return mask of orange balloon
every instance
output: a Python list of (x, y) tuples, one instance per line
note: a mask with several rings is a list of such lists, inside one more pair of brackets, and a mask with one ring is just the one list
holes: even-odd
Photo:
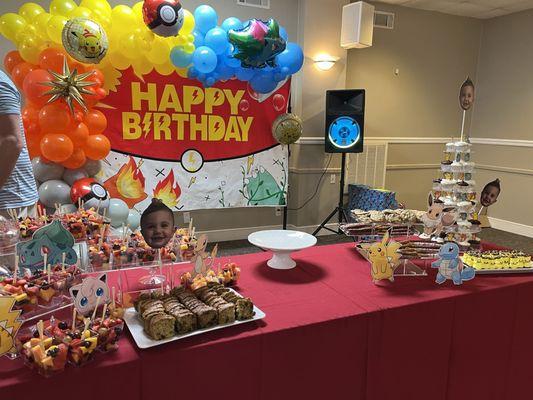
[(69, 137), (63, 134), (47, 134), (41, 139), (40, 146), (41, 152), (43, 156), (51, 161), (59, 163), (66, 161), (72, 154), (74, 149), (74, 145)]
[(44, 94), (52, 88), (42, 85), (43, 82), (49, 82), (53, 79), (51, 75), (46, 71), (42, 69), (35, 69), (27, 74), (23, 82), (23, 90), (27, 100), (31, 102), (35, 105), (40, 107), (44, 106), (50, 97), (49, 95)]
[(38, 124), (33, 122), (27, 125), (24, 126), (26, 138), (30, 137), (34, 138), (42, 136), (41, 135), (41, 129), (40, 129)]
[(6, 54), (6, 55), (4, 59), (4, 66), (6, 71), (10, 74), (15, 66), (23, 62), (24, 62), (18, 51), (11, 51)]
[(98, 103), (99, 99), (95, 87), (86, 87), (85, 89), (90, 92), (92, 93), (84, 95), (84, 99), (87, 107), (89, 109), (93, 107)]
[(26, 143), (29, 154), (31, 160), (32, 159), (36, 157), (41, 156), (40, 144), (39, 140), (27, 138), (27, 139)]
[(91, 135), (95, 135), (103, 133), (107, 127), (107, 120), (104, 114), (98, 110), (92, 109), (87, 112), (85, 116), (84, 121), (88, 128)]
[(32, 123), (38, 124), (39, 120), (39, 110), (31, 105), (28, 105), (24, 106), (21, 113), (24, 126), (28, 125)]
[(75, 169), (80, 168), (85, 164), (86, 160), (86, 156), (84, 152), (81, 148), (76, 148), (73, 152), (71, 156), (65, 161), (61, 164), (66, 168), (71, 169)]
[(84, 123), (75, 123), (73, 129), (71, 126), (71, 129), (68, 135), (71, 139), (73, 142), (75, 146), (83, 146), (86, 142), (86, 141), (89, 136), (89, 131), (87, 127)]
[(68, 108), (64, 104), (55, 102), (55, 103), (45, 105), (39, 112), (39, 124), (43, 132), (46, 133), (52, 132), (55, 133), (66, 133), (71, 122), (70, 114)]
[(65, 54), (60, 50), (56, 48), (51, 47), (44, 50), (40, 53), (39, 58), (39, 64), (41, 68), (47, 70), (49, 69), (53, 71), (58, 73), (62, 73)]
[(99, 88), (100, 87), (103, 86), (105, 81), (105, 77), (102, 71), (96, 68), (91, 71), (94, 71), (93, 75), (87, 78), (88, 81), (95, 82)]
[(18, 64), (12, 69), (11, 73), (11, 77), (13, 81), (20, 90), (23, 86), (23, 82), (28, 73), (36, 69), (37, 67), (31, 64), (26, 62), (23, 62)]
[(85, 155), (89, 158), (93, 160), (100, 160), (104, 158), (109, 154), (111, 147), (110, 141), (106, 136), (99, 134), (89, 135), (84, 147)]

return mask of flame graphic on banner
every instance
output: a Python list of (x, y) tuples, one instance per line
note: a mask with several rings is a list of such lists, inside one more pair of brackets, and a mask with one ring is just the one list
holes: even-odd
[(168, 176), (163, 180), (159, 182), (156, 186), (153, 193), (153, 197), (162, 200), (164, 204), (171, 208), (177, 206), (179, 198), (181, 194), (181, 189), (177, 182), (175, 184), (174, 174), (172, 169)]
[(108, 190), (111, 198), (117, 198), (122, 199), (131, 209), (136, 204), (146, 199), (148, 195), (144, 192), (145, 186), (145, 178), (135, 160), (130, 156), (129, 162), (125, 164), (119, 169), (118, 173), (109, 179), (104, 183), (104, 187)]

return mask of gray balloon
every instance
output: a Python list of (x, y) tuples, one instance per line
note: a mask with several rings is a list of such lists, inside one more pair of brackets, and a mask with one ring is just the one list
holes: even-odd
[(48, 180), (40, 185), (38, 191), (40, 201), (47, 207), (55, 208), (55, 204), (60, 204), (60, 205), (72, 203), (70, 196), (70, 186), (65, 182), (61, 180)]
[(32, 159), (32, 163), (35, 179), (40, 182), (45, 182), (51, 180), (60, 180), (64, 172), (64, 167), (58, 164), (52, 163), (45, 163), (40, 157), (36, 157)]
[(65, 204), (60, 206), (60, 212), (64, 214), (72, 213), (76, 213), (77, 211), (78, 210), (76, 205), (72, 204)]
[(68, 185), (72, 186), (74, 182), (80, 179), (87, 178), (88, 174), (85, 170), (80, 168), (81, 169), (65, 169), (64, 173), (63, 174), (63, 181), (65, 181)]
[(87, 173), (89, 177), (93, 177), (99, 173), (102, 168), (102, 164), (100, 160), (87, 160), (83, 168)]

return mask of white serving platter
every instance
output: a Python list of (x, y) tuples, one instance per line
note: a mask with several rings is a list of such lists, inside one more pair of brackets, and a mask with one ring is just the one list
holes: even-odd
[[(196, 330), (186, 334), (176, 335), (167, 339), (155, 340), (149, 337), (144, 331), (143, 323), (134, 307), (131, 307), (125, 310), (124, 319), (134, 339), (137, 346), (141, 349), (145, 349), (156, 346), (198, 335), (208, 332), (229, 327), (247, 323), (265, 318), (266, 314), (254, 305), (254, 314), (253, 318), (222, 325), (218, 325), (210, 328)], [(240, 294), (231, 288), (230, 289), (240, 296)]]

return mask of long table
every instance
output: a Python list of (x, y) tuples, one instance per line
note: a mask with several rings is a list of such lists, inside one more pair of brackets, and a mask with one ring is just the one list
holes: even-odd
[(20, 361), (0, 360), (0, 399), (53, 399), (69, 395), (77, 399), (111, 398), (115, 396), (126, 399), (204, 398), (258, 400), (309, 399), (410, 399), (470, 399), (524, 399), (532, 397), (533, 367), (533, 275), (479, 276), (461, 286), (455, 286), (449, 281), (440, 286), (435, 283), (435, 271), (428, 267), (428, 277), (397, 277), (394, 283), (372, 284), (368, 264), (350, 243), (311, 248), (295, 254), (298, 268), (286, 271), (272, 270), (265, 265), (270, 253), (260, 253), (231, 257), (242, 269), (238, 290), (266, 313), (264, 320), (221, 330), (145, 350), (138, 350), (129, 334), (121, 339), (119, 350), (113, 354), (99, 357), (90, 365), (80, 368), (69, 367), (63, 374), (47, 379), (42, 378), (22, 366)]

